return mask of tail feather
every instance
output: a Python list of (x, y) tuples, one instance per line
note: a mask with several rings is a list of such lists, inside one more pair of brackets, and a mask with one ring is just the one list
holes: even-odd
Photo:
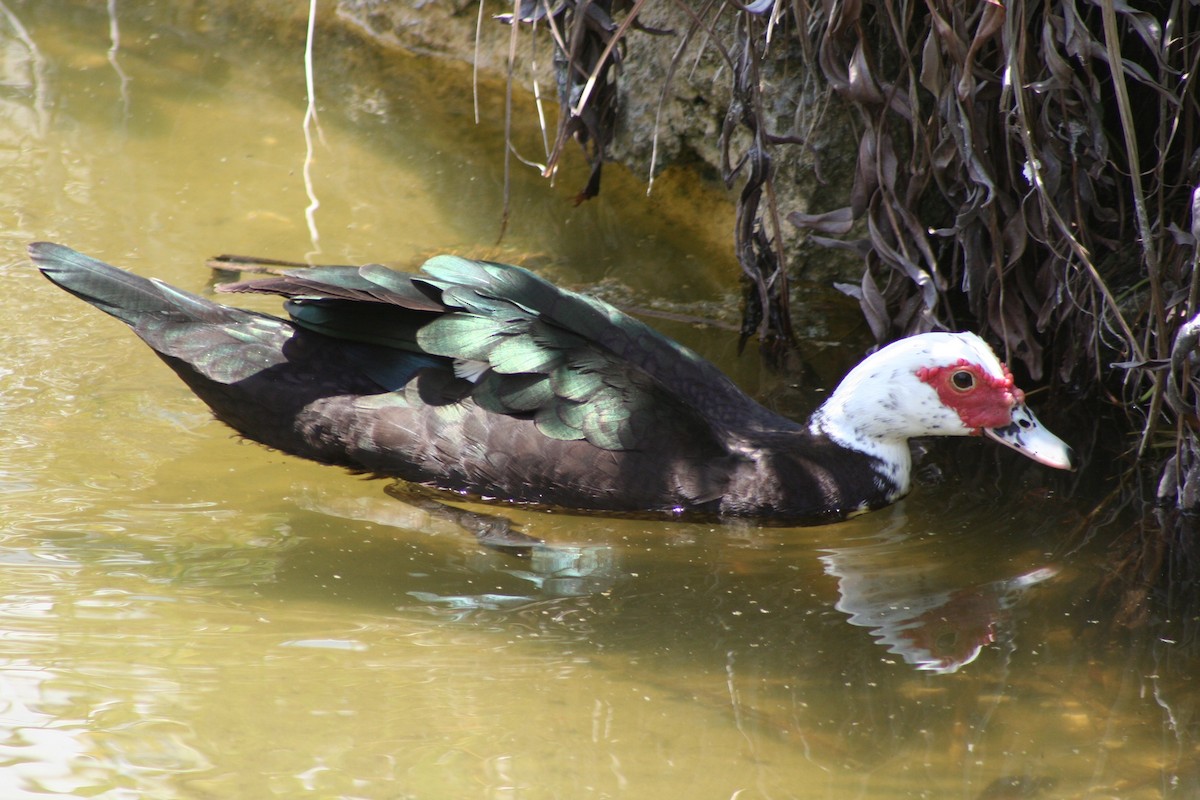
[(47, 242), (36, 242), (29, 246), (30, 259), (48, 279), (68, 292), (136, 328), (149, 317), (159, 320), (170, 318), (212, 322), (230, 321), (230, 310), (197, 295), (118, 269), (63, 245)]
[(213, 395), (213, 387), (235, 383), (288, 360), (282, 350), (294, 329), (290, 324), (272, 316), (218, 304), (203, 297), (121, 270), (62, 245), (40, 242), (28, 247), (32, 262), (56, 285), (125, 323), (220, 414), (221, 399)]

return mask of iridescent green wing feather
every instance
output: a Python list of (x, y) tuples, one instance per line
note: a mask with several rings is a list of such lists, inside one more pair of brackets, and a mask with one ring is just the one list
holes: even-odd
[[(441, 289), (443, 302), (468, 314), (506, 313), (511, 317), (521, 312), (542, 322), (544, 327), (530, 327), (528, 344), (535, 348), (563, 344), (562, 334), (572, 334), (589, 343), (593, 351), (609, 361), (622, 362), (652, 378), (665, 392), (698, 412), (713, 425), (746, 428), (795, 427), (789, 421), (772, 414), (741, 391), (728, 377), (704, 358), (603, 301), (560, 288), (519, 267), (443, 255), (432, 258), (421, 268), (428, 277), (415, 280)], [(504, 358), (494, 367), (499, 371), (521, 360)], [(557, 375), (568, 395), (571, 391), (569, 376)], [(550, 327), (558, 334), (546, 333)]]
[[(656, 432), (685, 431), (713, 442), (718, 438), (712, 422), (662, 375), (682, 359), (686, 369), (717, 372), (711, 365), (607, 304), (557, 288), (521, 268), (440, 255), (424, 265), (425, 275), (416, 279), (438, 289), (448, 311), (419, 329), (416, 339), (424, 351), (454, 359), (485, 363), (489, 367), (470, 394), (478, 405), (496, 413), (531, 416), (543, 435), (562, 440), (584, 439), (599, 447), (612, 450), (636, 449), (657, 440)], [(634, 339), (651, 341), (651, 359), (661, 368), (653, 372), (646, 369), (645, 352), (629, 346)], [(714, 391), (725, 391), (727, 382), (722, 376)], [(745, 397), (729, 384), (737, 399)]]

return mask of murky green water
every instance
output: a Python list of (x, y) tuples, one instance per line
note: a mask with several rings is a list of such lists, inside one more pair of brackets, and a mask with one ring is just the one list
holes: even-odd
[[(227, 251), (342, 262), (411, 261), (437, 249), (528, 259), (556, 281), (602, 288), (636, 304), (706, 312), (735, 289), (735, 269), (720, 249), (728, 227), (686, 223), (689, 214), (618, 188), (580, 209), (571, 209), (572, 176), (550, 191), (533, 173), (517, 172), (510, 235), (495, 248), (502, 183), (498, 129), (472, 126), (468, 72), (399, 60), (376, 83), (374, 59), (317, 61), (325, 142), (314, 150), (315, 236), (306, 221), (301, 53), (244, 46), (249, 32), (175, 30), (165, 8), (119, 3), (117, 50), (103, 3), (12, 2), (0, 24), (0, 219), (3, 223), (0, 377), (0, 798), (834, 798), (1193, 797), (1200, 793), (1192, 665), (1162, 627), (1114, 641), (1088, 634), (1105, 622), (1085, 601), (1103, 575), (1101, 533), (1088, 549), (1069, 549), (1085, 506), (1039, 490), (1039, 472), (1002, 489), (987, 480), (995, 455), (981, 442), (955, 442), (969, 477), (922, 489), (897, 507), (840, 525), (795, 531), (517, 513), (516, 518), (548, 543), (523, 561), (479, 548), (461, 529), (391, 499), (383, 485), (236, 441), (124, 327), (46, 284), (24, 261), (27, 241), (51, 238), (197, 291), (208, 282), (204, 257)], [(671, 325), (755, 391), (804, 405), (735, 350), (730, 333)], [(845, 332), (815, 315), (810, 330), (818, 340)], [(817, 370), (836, 373), (850, 354), (838, 353)]]

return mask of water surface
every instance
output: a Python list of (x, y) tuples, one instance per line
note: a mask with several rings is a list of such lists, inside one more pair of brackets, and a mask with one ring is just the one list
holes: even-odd
[[(46, 284), (24, 260), (27, 241), (50, 238), (195, 291), (207, 290), (206, 256), (225, 251), (344, 263), (384, 260), (408, 266), (439, 250), (526, 261), (552, 279), (638, 305), (714, 317), (738, 291), (720, 207), (698, 199), (643, 198), (635, 180), (614, 170), (600, 199), (573, 209), (571, 175), (552, 188), (531, 172), (515, 173), (510, 232), (496, 245), (503, 185), (499, 126), (473, 126), (468, 71), (405, 59), (317, 57), (322, 132), (309, 173), (320, 206), (307, 221), (302, 54), (283, 47), (245, 47), (256, 31), (182, 28), (159, 4), (119, 4), (115, 30), (101, 3), (15, 2), (0, 27), (1, 313), (6, 322), (0, 364), (0, 796), (132, 798), (826, 798), (1195, 797), (1198, 791), (1193, 664), (1168, 628), (1148, 628), (1119, 640), (1090, 635), (1106, 621), (1087, 601), (1103, 573), (1104, 534), (1075, 549), (1089, 502), (1062, 498), (1043, 470), (995, 481), (1016, 459), (980, 442), (955, 442), (944, 477), (893, 508), (834, 526), (798, 530), (506, 512), (545, 543), (523, 560), (482, 548), (454, 523), (399, 502), (373, 482), (237, 440), (121, 325)], [(656, 322), (716, 360), (749, 389), (795, 411), (816, 400), (854, 353), (829, 349), (795, 393), (796, 376), (771, 377), (722, 329)], [(800, 311), (809, 354), (847, 335), (850, 315), (822, 304)], [(521, 148), (536, 152), (538, 132), (521, 129)]]

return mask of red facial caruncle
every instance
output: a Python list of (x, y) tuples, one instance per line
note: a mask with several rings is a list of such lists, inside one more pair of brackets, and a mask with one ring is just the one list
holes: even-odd
[(1011, 411), (1014, 406), (1024, 402), (1024, 393), (1015, 386), (1011, 372), (1003, 364), (1004, 377), (996, 377), (981, 366), (966, 359), (959, 359), (955, 364), (937, 367), (922, 367), (916, 371), (917, 378), (933, 387), (942, 403), (956, 412), (964, 424), (978, 434), (982, 428), (1002, 428), (1012, 423)]

